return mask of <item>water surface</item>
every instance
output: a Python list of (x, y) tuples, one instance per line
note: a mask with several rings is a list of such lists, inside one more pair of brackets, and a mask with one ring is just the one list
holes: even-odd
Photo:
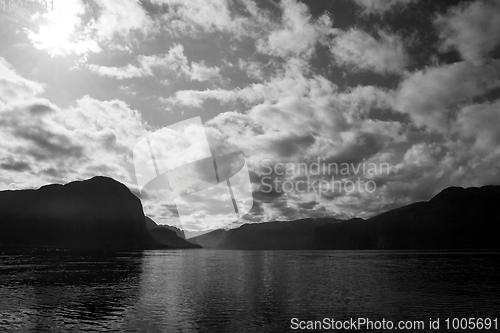
[[(363, 317), (373, 320), (428, 320), (432, 318), (479, 317), (500, 318), (500, 252), (364, 251), (234, 251), (203, 250), (148, 251), (137, 253), (110, 253), (11, 251), (0, 252), (0, 330), (13, 329), (25, 331), (140, 331), (163, 332), (282, 332), (291, 331), (291, 319), (310, 320), (321, 320), (326, 317), (342, 320)], [(426, 329), (413, 331), (429, 332), (434, 330)]]

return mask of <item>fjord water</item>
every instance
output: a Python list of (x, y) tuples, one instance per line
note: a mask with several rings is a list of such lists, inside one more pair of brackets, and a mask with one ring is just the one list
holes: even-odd
[[(340, 319), (365, 317), (371, 320), (423, 320), (427, 322), (430, 318), (492, 318), (500, 316), (500, 252), (450, 251), (324, 251), (233, 251), (205, 250), (184, 250), (111, 253), (8, 251), (0, 252), (0, 330), (47, 331), (234, 332), (291, 332), (291, 317), (303, 320), (321, 320), (326, 317)], [(413, 331), (434, 331), (427, 328)]]

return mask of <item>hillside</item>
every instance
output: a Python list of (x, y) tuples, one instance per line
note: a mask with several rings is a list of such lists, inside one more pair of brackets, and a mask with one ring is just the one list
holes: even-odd
[(104, 177), (95, 177), (88, 180), (71, 182), (65, 185), (48, 185), (35, 190), (0, 191), (0, 246), (81, 248), (130, 249), (167, 248), (154, 240), (149, 233), (144, 222), (144, 216), (141, 202), (126, 186), (110, 178)]
[(305, 219), (287, 222), (280, 222), (280, 221), (264, 223), (245, 224), (238, 228), (227, 231), (217, 248), (233, 249), (256, 250), (275, 250), (306, 249), (306, 243), (314, 234), (316, 227), (327, 224), (337, 223), (341, 221), (333, 218), (319, 218), (317, 219)]
[(453, 187), (445, 189), (429, 201), (416, 203), (386, 212), (367, 220), (344, 221), (340, 223), (321, 226), (316, 229), (313, 237), (308, 244), (308, 248), (317, 249), (460, 249), (500, 248), (500, 212), (498, 208), (500, 201), (500, 186), (487, 186), (479, 188), (467, 188)]
[(166, 245), (170, 248), (201, 248), (201, 246), (188, 241), (183, 238), (179, 237), (179, 235), (176, 231), (178, 230), (181, 234), (183, 232), (177, 228), (169, 226), (161, 225), (156, 224), (151, 218), (145, 216), (145, 223), (148, 230), (152, 237), (158, 242), (162, 244)]

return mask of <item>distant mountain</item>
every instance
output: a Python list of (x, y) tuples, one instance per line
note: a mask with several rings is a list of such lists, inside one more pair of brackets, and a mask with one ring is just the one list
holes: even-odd
[(213, 247), (228, 249), (257, 250), (342, 249), (449, 249), (500, 248), (500, 190), (500, 186), (487, 186), (479, 188), (468, 188), (452, 187), (444, 190), (427, 202), (418, 202), (383, 213), (367, 220), (357, 218), (343, 221), (331, 218), (315, 219), (308, 219), (286, 222), (275, 222), (246, 224), (231, 230), (216, 230), (189, 240), (208, 248)]
[(149, 232), (154, 239), (158, 242), (166, 245), (170, 248), (201, 248), (201, 246), (197, 244), (194, 244), (178, 236), (176, 230), (183, 234), (181, 230), (174, 227), (163, 225), (159, 225), (154, 222), (151, 218), (145, 216), (145, 224)]
[(163, 227), (169, 229), (173, 231), (177, 234), (177, 236), (183, 239), (186, 239), (184, 231), (176, 227), (168, 225), (159, 225), (150, 218), (148, 217), (147, 216), (145, 221), (146, 223), (146, 227), (149, 229), (160, 227)]
[(85, 248), (100, 249), (133, 249), (164, 248), (168, 247), (155, 241), (146, 228), (142, 205), (139, 199), (124, 185), (110, 178), (104, 177), (95, 177), (89, 180), (72, 182), (65, 185), (48, 185), (35, 190), (0, 191), (0, 246)]
[[(227, 234), (219, 233), (221, 240), (217, 248), (251, 250), (276, 250), (305, 249), (308, 241), (313, 237), (315, 229), (319, 226), (338, 223), (340, 220), (332, 218), (320, 218), (314, 219), (310, 218), (288, 222), (274, 222), (246, 224), (238, 228), (227, 231)], [(200, 237), (205, 237), (210, 234), (207, 234)]]
[(427, 202), (419, 202), (383, 213), (368, 220), (355, 220), (321, 226), (316, 229), (313, 237), (308, 244), (308, 248), (319, 249), (445, 249), (500, 248), (500, 186), (487, 186), (479, 188), (471, 188), (451, 187), (444, 190)]
[(169, 229), (173, 231), (177, 234), (177, 236), (183, 239), (186, 239), (184, 231), (176, 227), (168, 225), (160, 225), (158, 226), (163, 227)]
[(223, 240), (224, 240), (228, 233), (228, 231), (223, 229), (217, 229), (219, 230), (214, 230), (200, 236), (194, 237), (189, 239), (190, 242), (195, 243), (200, 245), (204, 248), (214, 248), (220, 245)]

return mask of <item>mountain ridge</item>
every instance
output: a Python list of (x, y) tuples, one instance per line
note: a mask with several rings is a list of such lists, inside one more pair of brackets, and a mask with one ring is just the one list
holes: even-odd
[(500, 248), (500, 228), (498, 206), (500, 199), (500, 186), (489, 185), (478, 188), (474, 187), (467, 188), (457, 187), (450, 187), (441, 191), (428, 201), (417, 202), (382, 213), (362, 222), (351, 225), (344, 222), (334, 226), (321, 226), (316, 229), (313, 237), (309, 242), (309, 248), (321, 250), (332, 249), (449, 249)]
[(137, 249), (166, 248), (168, 247), (155, 241), (147, 230), (144, 221), (144, 215), (141, 201), (124, 185), (111, 178), (98, 176), (89, 179), (62, 184), (52, 184), (43, 186), (38, 189), (0, 191), (0, 246), (7, 247), (45, 247), (91, 249)]
[(149, 217), (145, 216), (145, 223), (146, 227), (153, 238), (158, 242), (166, 245), (170, 248), (180, 249), (197, 248), (201, 248), (202, 246), (190, 242), (183, 238), (179, 236), (178, 232), (182, 232), (180, 229), (173, 227), (165, 225), (159, 225), (153, 220)]
[[(332, 218), (307, 219), (245, 224), (232, 230), (216, 230), (192, 239), (205, 247), (245, 250), (284, 250), (288, 249), (301, 250), (358, 249), (398, 249), (483, 248), (500, 248), (500, 226), (494, 223), (500, 214), (496, 208), (500, 200), (500, 185), (489, 185), (478, 188), (447, 187), (427, 201), (416, 202), (381, 213), (368, 219), (356, 218), (345, 220), (339, 220)], [(491, 221), (487, 223), (474, 222), (474, 218)], [(470, 230), (473, 225), (478, 230)]]
[(128, 249), (213, 247), (224, 249), (263, 250), (286, 250), (379, 249), (500, 248), (500, 224), (496, 223), (500, 214), (497, 208), (500, 198), (500, 185), (467, 188), (451, 187), (444, 189), (427, 201), (416, 202), (381, 213), (366, 220), (358, 218), (343, 220), (332, 218), (311, 218), (292, 221), (279, 221), (245, 224), (232, 230), (215, 230), (187, 241), (183, 237), (183, 231), (175, 227), (157, 225), (154, 221), (144, 215), (141, 201), (124, 185), (110, 178), (98, 176), (87, 180), (71, 182), (64, 185), (58, 184), (45, 185), (37, 189), (0, 191), (0, 246), (58, 247), (73, 248), (124, 248)]

